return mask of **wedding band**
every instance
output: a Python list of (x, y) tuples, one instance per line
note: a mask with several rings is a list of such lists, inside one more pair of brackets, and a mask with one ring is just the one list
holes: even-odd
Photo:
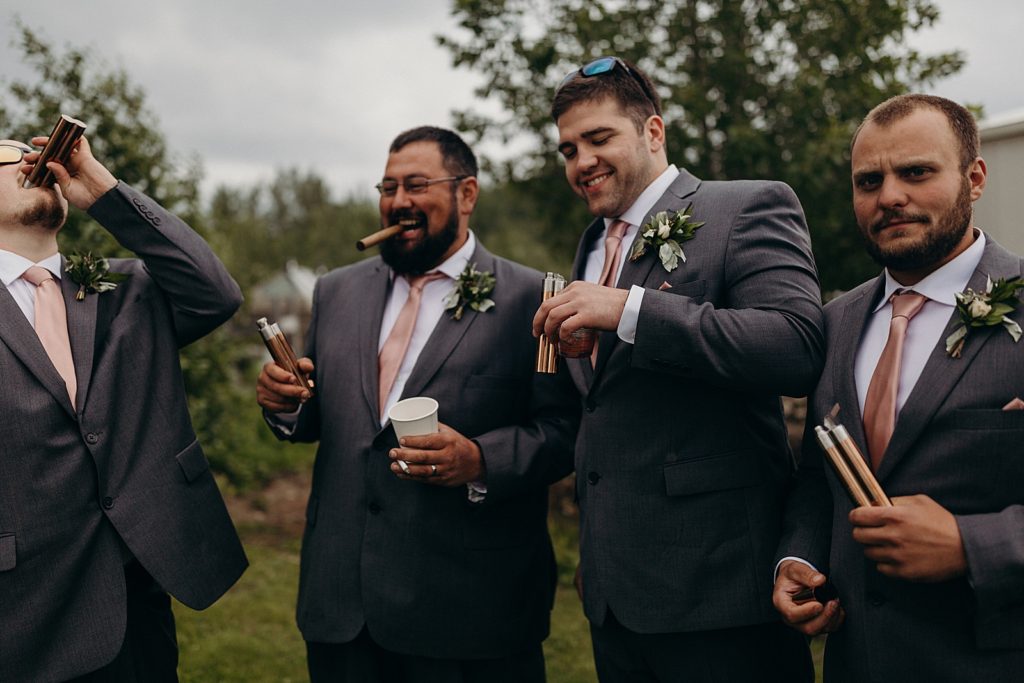
[(436, 464), (431, 464), (431, 472), (430, 476), (434, 476), (436, 475), (438, 470)]

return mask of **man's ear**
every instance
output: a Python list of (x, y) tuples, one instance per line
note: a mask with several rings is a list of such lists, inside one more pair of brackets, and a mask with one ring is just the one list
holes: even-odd
[(456, 191), (459, 213), (467, 216), (473, 212), (479, 196), (479, 185), (476, 176), (470, 176), (461, 181)]
[(657, 115), (651, 115), (644, 124), (644, 132), (651, 152), (657, 152), (664, 149), (666, 140), (665, 125), (663, 119)]
[(982, 196), (987, 180), (987, 168), (985, 162), (981, 157), (977, 157), (968, 168), (967, 175), (971, 189), (970, 195), (972, 203)]

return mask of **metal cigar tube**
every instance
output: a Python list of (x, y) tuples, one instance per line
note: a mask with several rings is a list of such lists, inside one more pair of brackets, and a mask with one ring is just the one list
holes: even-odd
[(297, 385), (309, 391), (312, 397), (314, 391), (314, 382), (308, 375), (299, 368), (297, 358), (292, 348), (277, 323), (268, 323), (267, 317), (257, 319), (257, 327), (271, 356), (277, 365), (291, 373), (295, 379)]
[(821, 426), (815, 426), (815, 432), (816, 436), (830, 463), (843, 485), (851, 499), (858, 506), (872, 506), (872, 499), (864, 488), (859, 478), (851, 468), (844, 455), (838, 448), (826, 429)]
[[(547, 336), (542, 333), (538, 340), (538, 348), (536, 360), (536, 372), (548, 374), (553, 374), (557, 372), (557, 344), (550, 341)], [(543, 279), (542, 302), (552, 297), (564, 289), (566, 282), (564, 277), (560, 274), (548, 271)]]
[[(872, 472), (866, 461), (847, 431), (841, 424), (834, 424), (831, 429), (831, 435), (835, 440), (844, 454), (847, 462), (860, 480), (871, 502), (870, 504), (876, 506), (892, 506), (891, 502)], [(831, 420), (826, 420), (826, 427), (828, 427)]]
[(62, 114), (53, 129), (46, 144), (34, 166), (24, 183), (23, 188), (42, 187), (47, 187), (55, 183), (55, 176), (46, 166), (46, 162), (53, 161), (66, 165), (76, 144), (86, 129), (86, 123)]

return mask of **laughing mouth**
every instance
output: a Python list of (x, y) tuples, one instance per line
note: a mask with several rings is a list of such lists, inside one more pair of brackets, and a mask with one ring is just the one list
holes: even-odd
[(613, 174), (609, 173), (604, 173), (598, 176), (581, 181), (580, 184), (583, 188), (589, 189), (599, 184), (611, 176)]

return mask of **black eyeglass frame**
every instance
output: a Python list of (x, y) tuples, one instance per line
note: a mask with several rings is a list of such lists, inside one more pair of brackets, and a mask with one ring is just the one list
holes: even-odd
[(564, 77), (555, 90), (556, 95), (566, 84), (578, 77), (589, 78), (611, 73), (619, 65), (635, 82), (652, 105), (656, 114), (661, 116), (661, 109), (652, 93), (642, 77), (637, 73), (622, 59), (616, 56), (603, 56), (589, 62), (583, 66), (570, 72)]
[[(422, 194), (432, 185), (443, 182), (459, 182), (472, 176), (468, 174), (431, 179), (420, 176), (413, 176), (404, 178), (401, 182), (394, 180), (383, 180), (374, 186), (382, 196), (391, 197), (397, 194), (398, 187), (401, 186), (408, 194)], [(412, 185), (409, 183), (412, 181), (423, 181)], [(389, 185), (393, 182), (393, 186)]]

